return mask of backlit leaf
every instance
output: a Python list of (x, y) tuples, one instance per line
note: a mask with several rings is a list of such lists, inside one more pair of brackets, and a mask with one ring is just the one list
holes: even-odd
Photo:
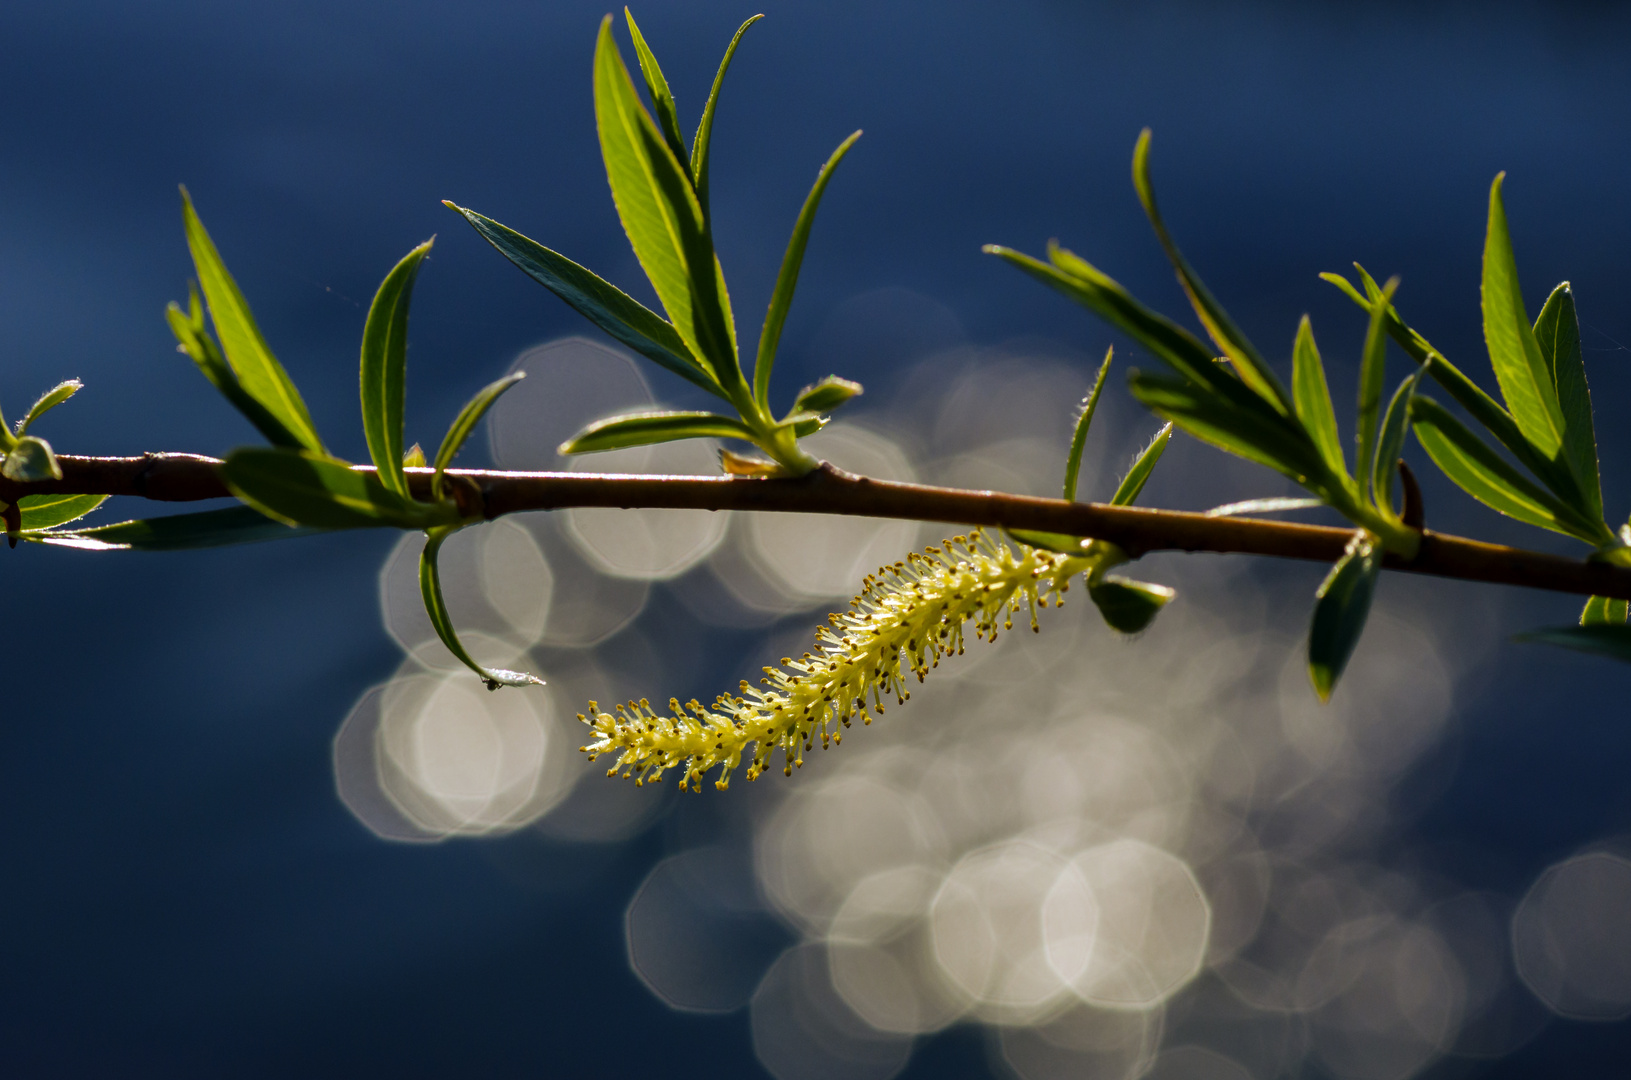
[(196, 288), (190, 291), (189, 312), (183, 313), (178, 305), (172, 302), (166, 307), (166, 318), (182, 352), (190, 357), (213, 386), (273, 445), (292, 448), (305, 448), (302, 440), (265, 406), (246, 392), (205, 326), (203, 309)]
[(40, 494), (23, 496), (17, 504), (20, 516), (20, 528), (25, 531), (55, 528), (82, 518), (97, 508), (109, 496), (94, 494)]
[(1590, 598), (1584, 607), (1580, 619), (1580, 626), (1607, 625), (1622, 625), (1627, 622), (1628, 606), (1627, 601), (1597, 596)]
[(432, 488), (433, 498), (442, 498), (443, 474), (485, 414), (501, 395), (525, 377), (525, 372), (514, 372), (489, 384), (477, 393), (463, 408), (450, 426), (435, 456)]
[(403, 467), (406, 353), (409, 309), (416, 276), (434, 241), (427, 241), (410, 251), (386, 276), (371, 304), (363, 333), (360, 363), (360, 391), (364, 433), (369, 451), (381, 483), (400, 496), (410, 496)]
[(1170, 440), (1173, 424), (1169, 423), (1158, 431), (1151, 441), (1137, 457), (1110, 500), (1111, 505), (1122, 506), (1133, 504), (1143, 489), (1150, 475), (1163, 453)]
[(1358, 532), (1350, 541), (1344, 554), (1335, 565), (1317, 592), (1308, 644), (1308, 668), (1314, 688), (1321, 701), (1328, 701), (1363, 632), (1381, 564), (1381, 552), (1364, 532)]
[(1107, 624), (1123, 634), (1135, 634), (1147, 628), (1164, 606), (1176, 596), (1175, 591), (1168, 587), (1117, 576), (1106, 576), (1089, 585), (1089, 595)]
[(1488, 223), (1483, 260), (1482, 299), (1486, 345), (1506, 404), (1521, 431), (1540, 456), (1551, 459), (1561, 447), (1564, 423), (1549, 367), (1542, 356), (1522, 300), (1501, 191), (1505, 173), (1498, 174), (1490, 190)]
[(0, 465), (0, 476), (12, 481), (27, 482), (62, 479), (62, 471), (50, 444), (37, 436), (24, 436), (16, 439)]
[(1107, 351), (1096, 376), (1093, 385), (1083, 403), (1075, 424), (1067, 458), (1063, 487), (1063, 498), (1068, 501), (1075, 501), (1077, 497), (1080, 467), (1086, 441), (1106, 379), (1112, 363), (1114, 350), (1112, 345)]
[(684, 138), (679, 126), (675, 103), (670, 87), (654, 55), (648, 46), (629, 8), (625, 6), (624, 11), (631, 38), (635, 46), (641, 69), (659, 124), (671, 151), (679, 161), (685, 161), (688, 156)]
[(274, 520), (247, 506), (237, 506), (224, 509), (128, 521), (78, 530), (61, 530), (22, 534), (24, 539), (54, 545), (90, 550), (139, 550), (156, 551), (200, 549), (313, 535), (327, 530), (305, 527), (291, 528), (283, 522)]
[(793, 412), (827, 413), (842, 405), (863, 392), (861, 384), (835, 376), (830, 376), (802, 390), (795, 401)]
[(1293, 348), (1293, 395), (1296, 413), (1333, 475), (1344, 478), (1348, 476), (1332, 401), (1322, 363), (1308, 317), (1304, 315), (1299, 325)]
[(543, 680), (527, 673), (498, 668), (488, 669), (477, 663), (462, 646), (446, 607), (439, 580), (438, 558), (440, 547), (448, 536), (457, 531), (457, 527), (442, 527), (428, 531), (426, 544), (421, 553), (419, 576), (422, 596), (428, 616), (440, 640), (457, 659), (481, 678), (489, 690), (496, 690), (500, 685), (511, 686), (544, 685)]
[(1603, 513), (1597, 449), (1591, 403), (1584, 367), (1578, 319), (1570, 285), (1565, 281), (1552, 292), (1536, 320), (1533, 330), (1541, 355), (1552, 375), (1564, 425), (1563, 453), (1585, 500), (1577, 508), (1586, 516), (1599, 520)]
[(595, 452), (700, 437), (752, 440), (753, 433), (736, 418), (701, 412), (661, 411), (625, 415), (595, 422), (560, 446), (558, 451), (562, 455)]
[(326, 528), (380, 527), (425, 528), (457, 521), (459, 511), (451, 505), (417, 503), (386, 488), (375, 475), (350, 468), (345, 462), (308, 451), (273, 448), (245, 448), (229, 454), (220, 470), (233, 494), (264, 514), (289, 524)]
[(1586, 626), (1546, 628), (1516, 635), (1513, 640), (1519, 642), (1536, 642), (1554, 645), (1578, 651), (1631, 663), (1631, 626), (1623, 625), (1599, 624)]
[(764, 16), (756, 14), (744, 22), (734, 34), (720, 63), (693, 141), (689, 165), (698, 201), (705, 219), (709, 213), (709, 182), (711, 133), (718, 100), (722, 85), (739, 43), (747, 29)]
[(1361, 361), (1356, 424), (1356, 475), (1361, 499), (1371, 499), (1373, 484), (1381, 398), (1385, 375), (1385, 355), (1387, 340), (1384, 327), (1386, 315), (1398, 278), (1390, 280), (1372, 307)]
[(46, 412), (69, 399), (83, 387), (82, 380), (70, 379), (56, 385), (33, 404), (17, 425), (16, 434), (20, 436), (25, 434), (31, 424)]

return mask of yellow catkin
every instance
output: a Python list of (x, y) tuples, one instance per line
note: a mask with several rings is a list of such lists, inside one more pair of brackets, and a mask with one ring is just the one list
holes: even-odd
[(723, 791), (746, 754), (748, 781), (766, 772), (778, 748), (788, 776), (819, 737), (822, 747), (838, 742), (855, 715), (870, 724), (869, 706), (881, 716), (886, 695), (904, 704), (910, 676), (921, 682), (942, 657), (963, 652), (965, 627), (972, 620), (973, 636), (995, 642), (1000, 629), (1012, 629), (1014, 613), (1026, 608), (1033, 631), (1038, 629), (1037, 606), (1059, 605), (1071, 577), (1089, 568), (1093, 560), (1009, 544), (978, 531), (952, 539), (869, 576), (847, 612), (828, 616), (828, 625), (817, 628), (814, 651), (767, 668), (758, 688), (742, 682), (739, 695), (721, 694), (710, 710), (693, 699), (683, 707), (672, 697), (665, 714), (643, 699), (603, 713), (594, 701), (579, 719), (592, 728), (595, 739), (583, 748), (592, 761), (604, 754), (619, 755), (607, 775), (657, 783), (668, 769), (683, 769), (680, 785), (700, 792), (703, 775), (718, 766), (717, 788)]

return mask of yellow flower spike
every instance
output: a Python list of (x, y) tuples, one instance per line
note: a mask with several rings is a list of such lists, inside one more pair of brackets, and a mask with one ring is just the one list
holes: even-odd
[(593, 730), (594, 740), (582, 748), (593, 761), (604, 753), (618, 756), (608, 775), (621, 774), (639, 783), (658, 782), (668, 769), (681, 770), (681, 788), (700, 792), (702, 777), (718, 767), (717, 789), (726, 790), (731, 774), (747, 759), (746, 777), (750, 782), (768, 770), (775, 752), (782, 751), (785, 776), (803, 764), (803, 751), (840, 743), (842, 731), (857, 716), (870, 725), (869, 709), (882, 716), (885, 695), (906, 702), (908, 674), (921, 683), (943, 656), (963, 654), (966, 624), (972, 621), (975, 637), (994, 642), (1022, 607), (1029, 611), (1033, 630), (1039, 631), (1038, 607), (1059, 607), (1071, 576), (1093, 569), (1095, 557), (1067, 555), (1000, 541), (978, 531), (946, 541), (868, 576), (846, 612), (832, 615), (816, 629), (815, 652), (782, 658), (780, 667), (766, 667), (758, 688), (743, 681), (738, 695), (721, 694), (710, 710), (693, 699), (682, 709), (676, 699), (669, 700), (669, 716), (660, 715), (644, 699), (603, 713), (593, 701), (579, 719)]

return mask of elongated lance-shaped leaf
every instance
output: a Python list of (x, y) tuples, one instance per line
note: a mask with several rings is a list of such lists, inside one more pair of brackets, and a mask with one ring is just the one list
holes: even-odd
[(1507, 406), (1523, 434), (1541, 457), (1554, 458), (1563, 444), (1564, 422), (1549, 367), (1541, 353), (1523, 304), (1501, 192), (1505, 173), (1498, 174), (1492, 185), (1483, 262), (1482, 297), (1485, 337), (1494, 370)]
[(439, 500), (444, 496), (444, 472), (485, 414), (502, 394), (525, 377), (525, 372), (514, 372), (491, 383), (479, 391), (462, 409), (450, 426), (434, 458), (432, 488), (433, 499)]
[(181, 351), (192, 359), (197, 367), (217, 390), (274, 446), (301, 449), (304, 445), (300, 438), (260, 402), (244, 391), (234, 373), (205, 327), (202, 304), (196, 289), (191, 289), (189, 301), (189, 310), (186, 314), (173, 302), (166, 307), (166, 318)]
[(1171, 238), (1159, 213), (1149, 173), (1150, 128), (1142, 131), (1135, 148), (1132, 170), (1135, 187), (1146, 214), (1198, 317), (1213, 340), (1231, 361), (1244, 382), (1284, 414), (1293, 412), (1293, 402), (1266, 362), (1206, 288)]
[(1631, 663), (1631, 625), (1597, 624), (1568, 627), (1545, 628), (1516, 635), (1513, 641), (1542, 643)]
[(1351, 539), (1344, 554), (1335, 565), (1317, 592), (1308, 644), (1308, 667), (1313, 686), (1321, 701), (1328, 701), (1362, 634), (1381, 566), (1381, 552), (1362, 530)]
[(822, 167), (797, 219), (783, 259), (761, 333), (755, 363), (753, 381), (754, 395), (761, 407), (768, 409), (770, 379), (783, 327), (793, 298), (809, 236), (820, 201), (836, 167), (862, 134), (858, 129), (842, 142)]
[(1133, 338), (1160, 359), (1191, 380), (1202, 385), (1216, 387), (1237, 379), (1216, 371), (1212, 351), (1188, 331), (1138, 302), (1118, 282), (1075, 254), (1050, 242), (1049, 253), (1052, 265), (1001, 245), (985, 245), (981, 251), (997, 256), (1092, 311)]
[(1395, 393), (1381, 422), (1372, 471), (1374, 504), (1387, 520), (1396, 524), (1401, 523), (1400, 510), (1393, 505), (1392, 480), (1402, 453), (1406, 434), (1410, 421), (1411, 403), (1422, 376), (1429, 370), (1430, 364), (1419, 368), (1401, 383)]
[(1411, 403), (1412, 427), (1420, 444), (1441, 471), (1468, 494), (1493, 509), (1532, 525), (1573, 536), (1595, 545), (1614, 539), (1604, 524), (1585, 521), (1552, 494), (1528, 479), (1433, 399), (1417, 394)]
[(675, 411), (658, 411), (614, 417), (592, 423), (557, 449), (563, 455), (604, 451), (691, 438), (729, 438), (754, 441), (754, 433), (736, 418), (701, 412)]
[(796, 398), (792, 412), (824, 413), (829, 412), (864, 392), (861, 384), (836, 376), (828, 376), (819, 382), (803, 389)]
[(1119, 506), (1132, 505), (1139, 496), (1170, 440), (1173, 424), (1169, 423), (1158, 431), (1151, 441), (1137, 457), (1110, 500), (1111, 505)]
[(1329, 388), (1308, 316), (1304, 315), (1300, 321), (1293, 347), (1293, 396), (1297, 416), (1334, 476), (1346, 479), (1348, 474)]
[(53, 545), (90, 550), (135, 550), (158, 551), (201, 549), (314, 535), (328, 530), (308, 527), (291, 528), (283, 522), (269, 518), (249, 506), (236, 506), (225, 509), (134, 520), (76, 530), (49, 530), (23, 534), (23, 539)]
[(1384, 328), (1386, 314), (1397, 286), (1397, 277), (1387, 283), (1377, 303), (1373, 304), (1361, 360), (1357, 401), (1356, 439), (1357, 446), (1356, 473), (1361, 500), (1373, 500), (1372, 494), (1381, 399), (1385, 376), (1385, 358), (1387, 339)]
[(479, 234), (533, 279), (545, 286), (580, 314), (621, 343), (716, 396), (725, 397), (725, 391), (695, 356), (671, 324), (602, 278), (573, 261), (511, 229), (476, 212), (444, 200), (444, 204), (462, 215)]
[(1628, 610), (1627, 601), (1598, 596), (1594, 596), (1589, 599), (1583, 609), (1579, 622), (1579, 626), (1614, 625), (1622, 625), (1627, 622)]
[(405, 373), (409, 309), (413, 287), (420, 268), (434, 241), (430, 239), (407, 253), (386, 276), (371, 304), (363, 333), (360, 364), (360, 393), (364, 431), (369, 451), (381, 484), (401, 496), (410, 497), (402, 462), (404, 450)]
[(676, 160), (683, 162), (687, 160), (687, 151), (678, 120), (675, 102), (669, 85), (654, 55), (648, 46), (629, 8), (625, 6), (624, 11), (629, 31), (639, 59), (640, 68), (663, 134)]
[(488, 669), (477, 663), (465, 649), (459, 639), (446, 607), (439, 580), (438, 558), (440, 549), (446, 538), (458, 530), (459, 526), (445, 526), (427, 530), (425, 546), (421, 553), (419, 576), (422, 596), (428, 616), (440, 640), (459, 661), (481, 678), (490, 691), (502, 686), (545, 685), (543, 680), (527, 673), (498, 668)]
[(187, 242), (224, 355), (244, 392), (265, 408), (306, 449), (322, 452), (322, 445), (308, 411), (296, 387), (267, 345), (242, 293), (228, 271), (193, 206), (185, 186), (181, 189)]
[(746, 30), (765, 15), (756, 14), (744, 22), (734, 34), (721, 61), (714, 80), (692, 144), (689, 167), (698, 201), (705, 219), (709, 219), (709, 181), (711, 134), (718, 100), (724, 80), (738, 45)]
[(635, 253), (681, 338), (728, 392), (743, 385), (722, 275), (692, 184), (639, 99), (611, 32), (611, 19), (608, 15), (601, 25), (594, 66), (594, 96), (600, 144), (615, 204)]
[(1228, 517), (1264, 513), (1272, 513), (1314, 508), (1325, 505), (1323, 500), (1315, 498), (1283, 497), (1268, 497), (1224, 504), (1205, 511), (1204, 517)]
[(33, 404), (17, 425), (16, 435), (21, 436), (27, 433), (29, 426), (46, 412), (69, 399), (83, 387), (83, 381), (76, 379), (70, 379), (58, 384), (43, 395)]
[(8, 452), (15, 446), (16, 438), (10, 426), (6, 422), (2, 413), (0, 413), (0, 454)]
[(1075, 424), (1066, 462), (1062, 497), (1067, 501), (1075, 501), (1077, 497), (1080, 468), (1087, 438), (1113, 359), (1114, 350), (1113, 345), (1108, 348), (1089, 393), (1083, 401)]
[(1583, 500), (1577, 507), (1583, 514), (1595, 518), (1603, 518), (1603, 511), (1597, 449), (1590, 396), (1585, 373), (1578, 320), (1569, 282), (1563, 282), (1554, 289), (1537, 317), (1533, 330), (1542, 357), (1552, 374), (1556, 393), (1563, 420), (1563, 455), (1578, 484)]
[(374, 527), (425, 528), (457, 522), (460, 513), (453, 505), (417, 503), (386, 488), (374, 475), (353, 470), (345, 462), (312, 452), (275, 448), (241, 448), (228, 455), (220, 470), (232, 494), (267, 516), (292, 525), (305, 525), (320, 528), (359, 528)]
[[(1573, 476), (1563, 463), (1540, 456), (1522, 433), (1511, 414), (1402, 319), (1394, 306), (1388, 310), (1388, 334), (1419, 365), (1433, 357), (1432, 376), (1476, 421), (1484, 427), (1533, 474), (1567, 501), (1576, 502)], [(1372, 306), (1371, 300), (1340, 275), (1322, 272), (1321, 278), (1336, 286), (1369, 313)], [(1369, 296), (1380, 296), (1381, 289), (1360, 264), (1354, 263)]]
[(23, 496), (17, 503), (20, 519), (20, 529), (25, 531), (55, 528), (82, 518), (97, 508), (109, 496), (94, 494), (41, 494)]

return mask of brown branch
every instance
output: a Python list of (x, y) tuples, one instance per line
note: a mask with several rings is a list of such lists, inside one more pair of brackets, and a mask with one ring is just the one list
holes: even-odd
[[(517, 512), (577, 507), (660, 508), (822, 513), (1041, 530), (1105, 539), (1136, 555), (1165, 550), (1252, 554), (1330, 563), (1339, 558), (1351, 533), (1348, 529), (1241, 518), (1218, 518), (1190, 512), (1112, 506), (985, 491), (974, 491), (870, 479), (827, 466), (805, 477), (793, 479), (449, 470), (479, 490), (486, 519)], [(1426, 531), (1417, 557), (1407, 563), (1390, 555), (1384, 564), (1391, 569), (1451, 578), (1631, 600), (1631, 570)], [(59, 457), (64, 479), (23, 485), (0, 479), (0, 498), (9, 502), (29, 493), (88, 493), (132, 496), (161, 501), (194, 501), (230, 496), (213, 458), (179, 454), (152, 454), (134, 458)], [(416, 495), (428, 498), (431, 469), (410, 469), (410, 483)]]

